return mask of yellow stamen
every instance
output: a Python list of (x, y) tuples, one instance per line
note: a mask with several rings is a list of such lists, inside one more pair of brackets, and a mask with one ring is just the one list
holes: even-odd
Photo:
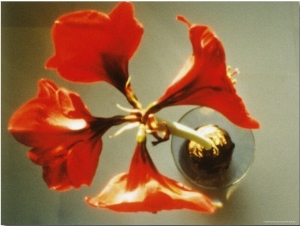
[(229, 66), (227, 66), (227, 76), (231, 81), (234, 85), (235, 83), (236, 85), (237, 81), (236, 79), (233, 79), (233, 75), (234, 76), (240, 73), (241, 72), (237, 69), (239, 68), (234, 69), (231, 73), (231, 67)]

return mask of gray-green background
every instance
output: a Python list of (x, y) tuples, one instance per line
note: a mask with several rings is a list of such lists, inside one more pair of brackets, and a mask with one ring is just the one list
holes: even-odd
[[(144, 26), (145, 31), (141, 45), (130, 64), (130, 73), (134, 90), (141, 101), (145, 105), (158, 98), (175, 76), (191, 52), (186, 26), (174, 20), (177, 14), (184, 14), (190, 21), (209, 25), (214, 29), (223, 43), (226, 50), (228, 64), (241, 70), (236, 87), (239, 94), (244, 100), (251, 114), (261, 122), (261, 129), (254, 131), (256, 146), (256, 158), (251, 170), (224, 207), (212, 215), (208, 215), (186, 210), (165, 211), (154, 214), (147, 213), (127, 214), (91, 208), (83, 200), (86, 195), (96, 195), (113, 175), (127, 170), (135, 145), (134, 139), (136, 131), (129, 131), (114, 139), (107, 138), (118, 128), (111, 129), (103, 138), (104, 146), (96, 176), (91, 186), (62, 193), (49, 190), (42, 179), (42, 168), (33, 164), (25, 155), (29, 148), (17, 142), (6, 130), (10, 115), (24, 102), (35, 96), (37, 89), (37, 81), (42, 77), (54, 80), (57, 84), (78, 92), (92, 113), (97, 116), (110, 116), (122, 113), (114, 106), (118, 103), (124, 106), (128, 106), (122, 95), (112, 87), (103, 83), (87, 85), (69, 83), (58, 76), (56, 72), (44, 70), (44, 62), (54, 53), (51, 37), (51, 27), (54, 20), (62, 14), (76, 10), (93, 9), (108, 12), (115, 6), (116, 2), (1, 2), (1, 119), (2, 123), (1, 144), (1, 224), (171, 224), (286, 224), (299, 224), (299, 2), (293, 2), (163, 2), (135, 2), (136, 16)], [(152, 158), (161, 173), (191, 186), (179, 173), (173, 161), (169, 141), (155, 147), (148, 146)], [(165, 109), (158, 115), (176, 121), (192, 106)]]

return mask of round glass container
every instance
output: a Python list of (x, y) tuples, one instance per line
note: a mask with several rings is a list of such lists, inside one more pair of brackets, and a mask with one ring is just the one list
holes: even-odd
[(229, 187), (239, 182), (248, 172), (254, 160), (255, 143), (253, 134), (251, 130), (244, 129), (235, 125), (218, 112), (206, 107), (198, 107), (186, 113), (178, 122), (195, 129), (200, 126), (211, 124), (216, 125), (228, 132), (231, 139), (235, 146), (229, 166), (226, 170), (211, 174), (205, 174), (201, 173), (194, 167), (188, 154), (187, 145), (187, 140), (177, 136), (172, 136), (171, 144), (172, 154), (177, 167), (182, 174), (191, 182), (198, 187), (209, 189), (217, 189)]

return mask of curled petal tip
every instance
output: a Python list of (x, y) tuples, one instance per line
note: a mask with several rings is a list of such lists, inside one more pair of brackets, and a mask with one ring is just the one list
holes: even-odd
[(252, 121), (251, 124), (252, 122), (251, 129), (259, 129), (260, 128), (260, 124), (257, 120), (253, 119), (252, 120)]
[(179, 15), (175, 18), (178, 20), (188, 25), (188, 27), (191, 27), (192, 25), (184, 16), (180, 15)]
[(51, 57), (50, 60), (49, 58), (45, 64), (45, 69), (55, 69), (57, 64), (56, 58), (55, 57)]

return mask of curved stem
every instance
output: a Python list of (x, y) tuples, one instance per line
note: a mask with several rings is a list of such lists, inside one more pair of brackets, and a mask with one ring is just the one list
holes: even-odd
[(159, 122), (163, 122), (167, 125), (169, 132), (173, 135), (177, 136), (190, 140), (192, 140), (200, 144), (207, 150), (209, 150), (213, 148), (214, 146), (213, 142), (209, 139), (203, 136), (198, 134), (195, 130), (189, 127), (184, 125), (177, 122), (172, 122), (156, 117), (154, 118)]
[(138, 132), (136, 136), (136, 141), (137, 143), (141, 143), (146, 142), (146, 127), (145, 125), (141, 123), (139, 126)]
[(139, 102), (135, 94), (132, 89), (130, 81), (130, 77), (129, 77), (126, 83), (125, 88), (125, 92), (127, 100), (135, 109), (142, 109), (142, 105)]

